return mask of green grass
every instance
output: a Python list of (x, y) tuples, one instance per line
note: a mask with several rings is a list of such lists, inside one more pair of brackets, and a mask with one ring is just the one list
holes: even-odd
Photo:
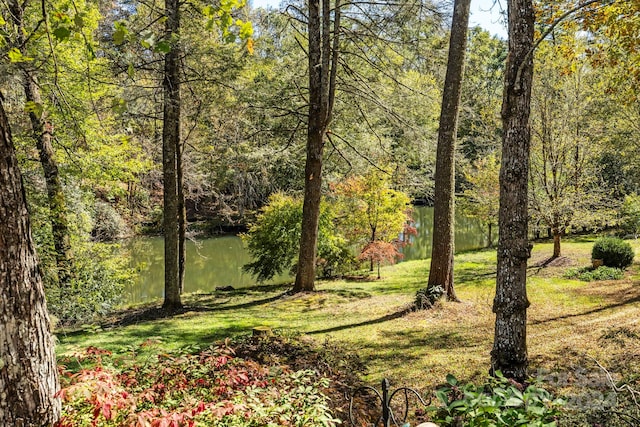
[[(456, 289), (461, 303), (442, 303), (432, 310), (406, 313), (416, 291), (425, 286), (428, 277), (429, 261), (411, 261), (383, 268), (381, 280), (357, 281), (319, 281), (316, 294), (286, 295), (287, 287), (272, 286), (225, 293), (185, 296), (186, 312), (170, 317), (153, 318), (149, 307), (139, 307), (119, 316), (128, 318), (126, 325), (105, 327), (99, 330), (57, 331), (59, 356), (67, 355), (91, 345), (122, 353), (152, 337), (162, 337), (162, 346), (168, 350), (195, 345), (204, 347), (223, 338), (249, 334), (254, 326), (265, 325), (286, 333), (304, 333), (320, 341), (328, 337), (345, 343), (362, 357), (369, 367), (367, 381), (374, 384), (386, 376), (396, 385), (402, 384), (428, 390), (443, 382), (448, 372), (463, 380), (480, 380), (488, 373), (494, 326), (492, 304), (495, 288), (496, 254), (493, 249), (457, 255), (455, 263)], [(640, 341), (634, 335), (640, 336), (637, 314), (640, 307), (639, 265), (635, 263), (621, 280), (589, 283), (561, 278), (567, 268), (589, 265), (592, 240), (582, 237), (578, 240), (563, 242), (563, 258), (541, 267), (552, 252), (552, 243), (535, 244), (528, 272), (528, 293), (531, 304), (528, 313), (528, 344), (532, 372), (542, 369), (557, 370), (575, 363), (584, 363), (585, 354), (613, 367), (624, 354), (640, 354)], [(632, 332), (624, 335), (624, 347), (617, 341), (603, 339), (614, 328), (625, 328)], [(632, 242), (637, 253), (640, 245)]]

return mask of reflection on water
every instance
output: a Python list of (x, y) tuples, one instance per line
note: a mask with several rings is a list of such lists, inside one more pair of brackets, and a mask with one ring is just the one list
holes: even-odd
[[(430, 258), (432, 250), (433, 207), (414, 207), (414, 217), (418, 234), (411, 237), (411, 245), (403, 248), (404, 260), (414, 260)], [(460, 252), (469, 250), (482, 248), (488, 246), (487, 229), (476, 219), (463, 216), (458, 214), (455, 220), (455, 251)]]
[[(185, 292), (210, 292), (221, 286), (231, 286), (239, 288), (257, 285), (255, 279), (250, 275), (242, 271), (242, 266), (250, 261), (250, 257), (244, 248), (241, 239), (236, 236), (220, 236), (211, 238), (201, 239), (196, 242), (188, 241), (186, 248)], [(132, 239), (128, 246), (133, 264), (139, 271), (139, 277), (135, 285), (126, 290), (124, 298), (126, 303), (139, 303), (163, 298), (164, 284), (163, 241), (162, 237), (147, 237)], [(414, 214), (419, 235), (410, 237), (413, 244), (404, 248), (405, 260), (425, 259), (431, 257), (431, 229), (433, 218), (433, 209), (426, 207), (416, 207)], [(457, 252), (486, 246), (486, 232), (476, 220), (459, 216), (456, 220), (455, 244)], [(292, 279), (285, 275), (266, 283), (277, 283)]]
[[(241, 239), (236, 236), (228, 235), (186, 242), (185, 292), (210, 292), (221, 286), (232, 286), (236, 288), (255, 286), (256, 282), (251, 275), (242, 271), (242, 266), (250, 261), (249, 255), (243, 247)], [(128, 249), (130, 250), (133, 264), (139, 271), (139, 277), (134, 286), (127, 290), (125, 298), (126, 303), (138, 303), (163, 298), (164, 292), (164, 250), (162, 237), (143, 237), (131, 240)], [(281, 282), (287, 279), (286, 275), (265, 283)]]

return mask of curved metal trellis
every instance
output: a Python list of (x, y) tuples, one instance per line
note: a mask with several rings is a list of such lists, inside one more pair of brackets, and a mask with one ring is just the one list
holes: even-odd
[[(380, 426), (385, 427), (391, 427), (393, 422), (394, 426), (399, 427), (405, 424), (409, 413), (409, 396), (414, 395), (422, 405), (426, 407), (430, 402), (426, 402), (416, 390), (408, 387), (402, 387), (390, 392), (390, 384), (387, 378), (382, 380), (381, 387), (382, 393), (373, 387), (369, 386), (360, 387), (353, 392), (350, 399), (349, 410), (349, 418), (352, 425), (356, 426), (356, 420), (353, 412), (354, 400), (358, 394), (366, 391), (370, 391), (374, 393), (380, 401), (382, 410), (379, 418), (371, 425), (374, 427)], [(404, 409), (402, 418), (397, 418), (394, 413), (390, 405), (395, 396), (404, 393)]]

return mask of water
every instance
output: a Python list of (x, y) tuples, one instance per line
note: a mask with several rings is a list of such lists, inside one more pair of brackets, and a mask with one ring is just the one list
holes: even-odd
[[(185, 292), (212, 292), (217, 287), (231, 286), (239, 288), (257, 285), (255, 279), (250, 275), (242, 271), (242, 266), (250, 261), (249, 255), (244, 248), (241, 239), (236, 236), (219, 236), (199, 240), (195, 243), (188, 240), (186, 248), (187, 253), (185, 275)], [(139, 271), (139, 277), (135, 285), (125, 291), (125, 303), (140, 303), (163, 298), (164, 284), (163, 241), (161, 237), (134, 238), (128, 245), (133, 264)], [(411, 237), (412, 245), (403, 248), (404, 260), (426, 259), (430, 257), (432, 242), (431, 227), (433, 219), (433, 208), (423, 207), (416, 207), (414, 214), (419, 235)], [(484, 247), (487, 243), (486, 232), (476, 220), (460, 216), (456, 219), (455, 238), (456, 251), (462, 251)], [(292, 279), (285, 275), (266, 283), (277, 283)]]
[[(240, 238), (232, 235), (224, 235), (215, 237), (186, 242), (185, 293), (214, 291), (216, 287), (232, 286), (236, 288), (255, 286), (256, 282), (251, 275), (242, 271), (242, 266), (251, 261), (250, 256), (244, 248)], [(164, 298), (164, 246), (162, 237), (143, 237), (134, 239), (128, 245), (132, 260), (132, 264), (139, 270), (139, 278), (131, 288), (125, 290), (125, 303), (132, 303), (144, 302)], [(265, 283), (280, 282), (287, 279), (286, 275)]]
[[(410, 245), (403, 248), (404, 260), (416, 260), (430, 258), (432, 250), (432, 240), (433, 208), (429, 207), (415, 207), (413, 216), (416, 223), (417, 232), (417, 236), (412, 236)], [(488, 246), (487, 228), (482, 226), (478, 220), (461, 215), (457, 215), (455, 222), (455, 251), (460, 252), (482, 248)], [(494, 227), (492, 239), (495, 244), (497, 237), (497, 232), (496, 227)]]

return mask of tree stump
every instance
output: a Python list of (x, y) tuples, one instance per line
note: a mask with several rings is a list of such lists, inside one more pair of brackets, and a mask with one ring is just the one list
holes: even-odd
[(273, 336), (273, 332), (271, 328), (267, 326), (257, 326), (252, 329), (253, 338), (254, 337), (271, 337)]

